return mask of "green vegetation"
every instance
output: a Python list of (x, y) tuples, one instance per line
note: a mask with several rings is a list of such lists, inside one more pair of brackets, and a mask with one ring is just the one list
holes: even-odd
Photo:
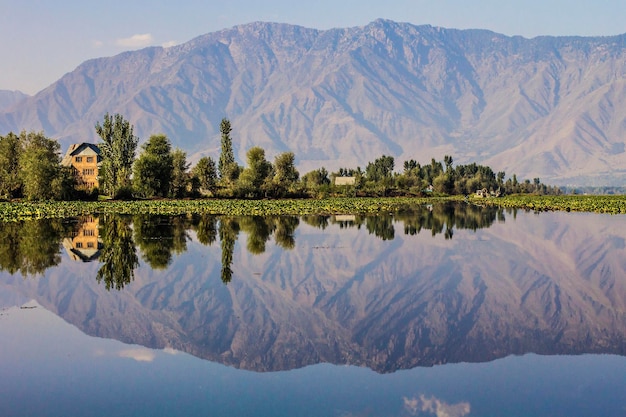
[(100, 188), (105, 195), (111, 196), (116, 198), (128, 195), (131, 187), (131, 177), (132, 169), (135, 158), (135, 153), (139, 138), (133, 135), (133, 126), (118, 113), (111, 117), (107, 112), (104, 117), (103, 124), (96, 123), (95, 128), (98, 135), (102, 140), (98, 145), (101, 152), (102, 161), (99, 170), (99, 178)]
[(553, 196), (513, 195), (495, 199), (488, 199), (472, 200), (482, 205), (496, 206), (500, 207), (517, 208), (536, 211), (574, 211), (604, 213), (617, 214), (626, 214), (626, 196), (605, 195), (599, 196), (585, 196), (575, 195)]
[(152, 135), (147, 142), (142, 145), (142, 150), (139, 157), (134, 163), (133, 182), (133, 186), (136, 194), (142, 197), (167, 197), (170, 187), (173, 171), (173, 157), (169, 139), (164, 135)]
[(40, 200), (53, 200), (70, 199), (75, 197), (73, 176), (69, 170), (62, 167), (59, 152), (60, 146), (58, 142), (45, 137), (43, 133), (29, 132), (21, 132), (19, 136), (11, 133), (5, 136), (0, 136), (0, 198), (8, 199), (21, 198), (33, 201)]
[(465, 198), (461, 196), (413, 198), (407, 197), (367, 198), (339, 197), (320, 199), (237, 200), (233, 199), (160, 200), (118, 201), (100, 201), (96, 202), (74, 201), (44, 202), (0, 202), (0, 221), (13, 221), (42, 218), (61, 218), (92, 214), (158, 214), (167, 215), (190, 214), (261, 215), (359, 214), (376, 213), (387, 213), (427, 204), (455, 201), (465, 201), (472, 205), (494, 206), (541, 211), (553, 210), (572, 211), (581, 211), (618, 214), (626, 214), (626, 196), (511, 196), (500, 198)]
[[(30, 218), (56, 218), (89, 214), (184, 214), (189, 213), (234, 215), (368, 213), (395, 211), (402, 207), (447, 199), (464, 199), (475, 204), (541, 210), (589, 211), (608, 213), (625, 213), (623, 196), (560, 196), (560, 189), (542, 184), (539, 178), (519, 182), (515, 174), (507, 180), (504, 172), (495, 173), (490, 167), (475, 164), (453, 165), (453, 156), (446, 155), (442, 163), (432, 158), (429, 164), (422, 165), (415, 160), (404, 161), (402, 173), (394, 172), (394, 157), (384, 155), (367, 164), (364, 171), (360, 168), (342, 168), (330, 174), (323, 166), (301, 176), (295, 167), (295, 154), (287, 151), (276, 156), (273, 163), (267, 160), (264, 149), (254, 146), (247, 152), (247, 167), (239, 166), (235, 161), (233, 148), (232, 127), (228, 118), (220, 121), (221, 153), (217, 164), (211, 157), (202, 157), (193, 168), (187, 161), (187, 155), (180, 149), (173, 149), (166, 135), (153, 135), (142, 145), (139, 157), (134, 159), (138, 138), (133, 135), (133, 126), (119, 114), (111, 116), (107, 113), (102, 124), (96, 123), (95, 128), (101, 139), (100, 191), (106, 196), (133, 200), (125, 202), (114, 201), (82, 202), (68, 200), (92, 197), (75, 191), (75, 181), (70, 169), (60, 165), (59, 144), (40, 133), (9, 134), (0, 138), (0, 197), (12, 203), (0, 203), (0, 221), (12, 221)], [(176, 201), (139, 201), (132, 198), (152, 199), (165, 197), (180, 199)], [(195, 200), (181, 200), (191, 197)]]

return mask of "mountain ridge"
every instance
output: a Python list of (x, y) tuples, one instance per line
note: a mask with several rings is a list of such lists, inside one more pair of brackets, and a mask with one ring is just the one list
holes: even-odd
[(164, 133), (194, 161), (203, 155), (219, 155), (219, 120), (227, 116), (233, 124), (235, 153), (241, 162), (250, 146), (262, 146), (270, 157), (280, 152), (294, 151), (301, 173), (315, 168), (362, 167), (382, 155), (393, 155), (399, 167), (403, 160), (415, 159), (423, 163), (450, 153), (460, 163), (479, 162), (524, 178), (540, 177), (543, 182), (561, 185), (620, 185), (626, 177), (626, 34), (608, 37), (511, 37), (480, 29), (458, 30), (379, 19), (365, 26), (319, 30), (278, 23), (256, 22), (202, 35), (170, 48), (153, 47), (87, 61), (47, 88), (6, 111), (0, 111), (0, 132), (26, 129), (43, 130), (66, 146), (72, 142), (97, 140), (93, 127), (106, 112), (122, 114), (135, 125), (135, 132), (144, 141), (150, 134)]

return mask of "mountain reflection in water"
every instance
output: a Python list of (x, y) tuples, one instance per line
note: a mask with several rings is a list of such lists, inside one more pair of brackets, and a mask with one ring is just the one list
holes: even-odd
[[(529, 352), (543, 354), (626, 353), (626, 254), (624, 217), (574, 213), (527, 213), (456, 204), (427, 207), (376, 216), (178, 216), (103, 216), (87, 219), (34, 221), (0, 224), (0, 266), (3, 280), (18, 292), (35, 300), (88, 334), (156, 348), (171, 348), (236, 367), (258, 371), (286, 370), (322, 362), (362, 365), (381, 372), (452, 362), (479, 362)], [(92, 251), (82, 251), (90, 239)], [(68, 256), (61, 257), (61, 241)]]

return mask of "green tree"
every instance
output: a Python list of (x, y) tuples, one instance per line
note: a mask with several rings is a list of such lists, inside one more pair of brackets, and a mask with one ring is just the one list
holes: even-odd
[(196, 236), (197, 236), (199, 242), (204, 245), (212, 245), (217, 239), (218, 232), (217, 231), (217, 217), (214, 215), (202, 214), (199, 219), (195, 225)]
[(133, 220), (134, 236), (143, 258), (153, 269), (165, 269), (171, 262), (173, 253), (183, 253), (186, 249), (189, 238), (185, 222), (182, 217), (142, 215), (136, 215)]
[(21, 196), (22, 182), (19, 175), (19, 161), (22, 149), (20, 137), (11, 132), (5, 136), (0, 136), (0, 196), (7, 198), (13, 198)]
[(276, 156), (274, 163), (274, 176), (272, 181), (275, 188), (275, 196), (283, 196), (287, 194), (289, 190), (299, 179), (299, 173), (295, 167), (295, 162), (294, 164), (295, 157), (293, 152), (285, 152)]
[(185, 196), (189, 182), (188, 170), (190, 165), (187, 161), (185, 152), (179, 149), (175, 149), (172, 153), (172, 160), (173, 166), (170, 187), (170, 196), (174, 198), (180, 198)]
[(139, 265), (139, 261), (131, 227), (130, 226), (130, 218), (117, 215), (103, 215), (100, 219), (100, 228), (99, 235), (101, 236), (103, 245), (99, 259), (102, 264), (97, 273), (96, 278), (99, 283), (103, 281), (107, 290), (114, 288), (118, 290), (122, 289), (134, 279), (134, 271)]
[(170, 186), (173, 170), (173, 157), (171, 151), (171, 146), (168, 137), (161, 134), (159, 135), (152, 135), (147, 142), (142, 145), (142, 151), (134, 166), (134, 173), (133, 180), (135, 190), (141, 195), (145, 197), (152, 197), (156, 196), (163, 197), (167, 196)]
[(217, 174), (216, 166), (214, 160), (210, 157), (203, 157), (197, 163), (192, 170), (193, 177), (197, 178), (201, 189), (201, 191), (207, 191), (213, 194), (215, 193), (218, 179)]
[(101, 153), (102, 161), (99, 170), (99, 179), (100, 189), (106, 194), (114, 197), (118, 197), (131, 187), (131, 176), (136, 150), (138, 143), (138, 139), (133, 133), (133, 126), (119, 114), (111, 116), (106, 112), (102, 126), (98, 121), (95, 126), (96, 131), (102, 141), (98, 143)]
[(303, 176), (302, 180), (306, 188), (310, 189), (325, 185), (330, 185), (330, 180), (328, 172), (325, 167), (321, 167), (321, 168), (311, 171), (307, 173)]
[(231, 183), (236, 180), (239, 173), (238, 165), (236, 164), (234, 154), (231, 135), (232, 129), (230, 121), (225, 118), (220, 122), (221, 142), (221, 151), (218, 163), (218, 169), (221, 180), (225, 183)]
[(59, 143), (46, 137), (41, 133), (29, 132), (31, 133), (21, 132), (20, 139), (23, 145), (23, 149), (19, 157), (19, 177), (23, 185), (23, 193), (24, 197), (30, 200), (37, 200), (56, 199), (60, 198), (61, 192), (61, 171), (59, 151), (60, 147)]
[(231, 218), (221, 217), (218, 230), (221, 248), (221, 279), (224, 284), (228, 284), (232, 279), (232, 271), (231, 266), (233, 261), (233, 257), (235, 245), (239, 232), (239, 224), (236, 220)]
[(391, 156), (387, 156), (383, 155), (383, 156), (377, 159), (372, 163), (368, 163), (366, 170), (366, 175), (368, 180), (371, 181), (378, 182), (386, 179), (390, 179), (394, 168), (394, 158)]
[(272, 175), (273, 171), (272, 164), (265, 159), (265, 151), (259, 147), (252, 147), (247, 154), (247, 160), (248, 166), (243, 171), (239, 179), (240, 188), (242, 193), (246, 195), (260, 196), (266, 188), (264, 186), (267, 179)]

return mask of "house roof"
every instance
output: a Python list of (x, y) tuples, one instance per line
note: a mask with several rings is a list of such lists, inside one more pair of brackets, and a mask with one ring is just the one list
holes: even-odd
[(100, 150), (98, 146), (92, 143), (88, 143), (82, 142), (84, 143), (71, 144), (61, 162), (62, 165), (67, 166), (71, 165), (72, 157), (81, 153), (86, 150), (90, 150), (94, 153), (99, 156), (100, 154)]

